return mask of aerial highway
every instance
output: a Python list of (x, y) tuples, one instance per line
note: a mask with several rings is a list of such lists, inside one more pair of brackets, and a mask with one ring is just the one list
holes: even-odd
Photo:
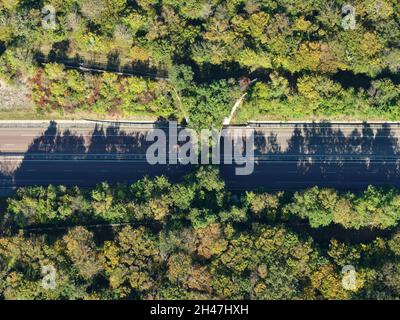
[(180, 166), (149, 165), (146, 160), (145, 153), (149, 143), (145, 141), (146, 135), (158, 126), (152, 123), (133, 123), (125, 124), (121, 123), (82, 121), (42, 121), (18, 122), (0, 121), (0, 193), (7, 194), (19, 187), (37, 185), (60, 184), (71, 186), (77, 185), (84, 187), (93, 186), (102, 181), (127, 183), (135, 181), (145, 176), (167, 175), (172, 179), (179, 177), (188, 172), (189, 168)]
[(358, 190), (366, 188), (370, 184), (382, 186), (400, 186), (400, 154), (399, 149), (400, 127), (399, 123), (274, 123), (264, 124), (250, 123), (250, 127), (255, 128), (255, 155), (256, 163), (254, 173), (249, 176), (235, 177), (232, 166), (223, 166), (221, 171), (231, 189), (252, 189), (261, 187), (273, 190), (306, 188), (315, 186), (328, 187), (345, 190)]
[[(296, 189), (314, 186), (334, 187), (340, 189), (362, 189), (370, 184), (400, 186), (400, 152), (399, 147), (400, 123), (270, 123), (250, 123), (245, 126), (229, 128), (233, 130), (250, 130), (254, 132), (254, 172), (247, 176), (235, 176), (235, 165), (220, 165), (221, 172), (229, 188), (233, 190), (243, 190), (261, 188), (273, 190), (284, 189)], [(156, 128), (163, 128), (163, 123), (146, 123), (83, 121), (0, 121), (0, 193), (8, 193), (23, 186), (57, 184), (87, 187), (93, 186), (102, 181), (131, 183), (147, 175), (152, 176), (164, 174), (174, 180), (178, 180), (186, 173), (190, 172), (193, 167), (181, 165), (159, 165), (153, 166), (147, 163), (145, 153), (150, 143), (146, 141), (146, 135)]]

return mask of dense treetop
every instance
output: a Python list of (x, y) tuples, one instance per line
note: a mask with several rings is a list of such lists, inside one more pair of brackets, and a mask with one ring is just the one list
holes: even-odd
[[(55, 44), (67, 40), (69, 52), (76, 54), (105, 54), (116, 51), (133, 60), (167, 64), (181, 60), (191, 60), (200, 65), (208, 63), (217, 64), (232, 62), (251, 68), (282, 69), (291, 72), (310, 71), (330, 74), (340, 69), (372, 75), (376, 75), (386, 68), (394, 72), (398, 72), (400, 55), (399, 46), (400, 31), (399, 20), (399, 3), (395, 0), (356, 0), (348, 2), (341, 0), (324, 1), (320, 0), (294, 1), (282, 0), (230, 0), (224, 1), (210, 0), (168, 1), (86, 0), (79, 1), (73, 0), (62, 1), (56, 0), (38, 1), (2, 0), (0, 6), (2, 14), (1, 40), (8, 46), (30, 49), (56, 48)], [(46, 4), (55, 8), (56, 24), (54, 28), (46, 29), (41, 26), (41, 10)], [(355, 29), (344, 28), (342, 9), (345, 4), (353, 5), (356, 22)]]
[[(203, 167), (186, 177), (183, 182), (173, 185), (164, 177), (146, 178), (131, 185), (110, 186), (104, 183), (91, 190), (50, 186), (22, 188), (15, 197), (9, 199), (2, 220), (0, 240), (0, 298), (49, 299), (308, 299), (391, 299), (400, 297), (399, 275), (400, 237), (396, 227), (399, 220), (399, 191), (369, 187), (363, 194), (339, 193), (332, 190), (315, 188), (292, 194), (280, 192), (275, 193), (249, 192), (234, 195), (228, 192), (215, 169)], [(50, 290), (43, 285), (43, 270), (46, 266), (56, 270), (56, 287)], [(342, 286), (347, 276), (341, 269), (349, 264), (356, 269), (356, 280), (352, 287)], [(356, 229), (361, 229), (370, 236), (362, 238), (355, 237)]]
[[(35, 112), (44, 118), (56, 110), (59, 117), (87, 112), (94, 117), (159, 117), (171, 119), (190, 119), (190, 125), (199, 129), (220, 125), (234, 104), (246, 91), (247, 95), (235, 121), (262, 119), (369, 119), (400, 120), (400, 4), (398, 0), (224, 0), (45, 0), (0, 0), (0, 89), (7, 86), (27, 89)], [(318, 188), (288, 192), (268, 193), (257, 191), (234, 194), (228, 192), (217, 170), (202, 167), (176, 185), (164, 177), (146, 178), (131, 185), (110, 186), (105, 182), (90, 190), (57, 186), (23, 188), (0, 205), (0, 298), (51, 299), (344, 299), (400, 299), (400, 191), (395, 189), (370, 187), (359, 194)], [(357, 270), (355, 287), (344, 289), (342, 268), (349, 265)], [(44, 281), (54, 270), (56, 276), (53, 290)], [(94, 66), (104, 70), (100, 73), (88, 69)]]
[[(185, 113), (192, 115), (194, 126), (199, 126), (199, 119), (204, 119), (203, 127), (211, 122), (220, 123), (238, 97), (237, 81), (241, 75), (259, 79), (251, 88), (238, 117), (239, 122), (257, 118), (279, 119), (321, 117), (326, 118), (399, 119), (400, 88), (397, 74), (400, 67), (400, 5), (397, 0), (330, 0), (291, 1), (287, 0), (197, 0), (181, 1), (73, 0), (61, 1), (57, 0), (39, 1), (3, 0), (0, 4), (0, 74), (3, 79), (28, 82), (33, 91), (33, 100), (37, 109), (43, 113), (54, 109), (69, 112), (76, 110), (90, 110), (102, 114), (136, 115), (145, 113), (156, 116), (182, 118)], [(69, 71), (62, 71), (62, 67), (54, 65), (42, 70), (34, 58), (41, 55), (61, 63), (67, 58), (79, 61), (94, 61), (106, 65), (139, 65), (168, 71), (171, 81), (158, 80), (151, 82), (138, 78), (127, 80), (120, 76), (104, 75), (96, 76)], [(353, 14), (355, 21), (354, 26), (348, 27)], [(55, 13), (54, 28), (51, 22), (53, 8)], [(235, 78), (231, 84), (226, 84), (229, 77)]]

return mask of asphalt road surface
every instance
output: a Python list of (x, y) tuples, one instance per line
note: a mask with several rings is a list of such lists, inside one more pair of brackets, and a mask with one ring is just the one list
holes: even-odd
[[(314, 186), (334, 187), (340, 189), (361, 190), (370, 184), (400, 186), (400, 151), (399, 146), (400, 124), (351, 124), (305, 123), (303, 124), (271, 124), (258, 127), (231, 128), (237, 132), (254, 132), (255, 142), (254, 160), (255, 160), (254, 172), (247, 176), (236, 176), (235, 171), (237, 165), (220, 165), (221, 172), (228, 186), (234, 190), (240, 190), (262, 188), (273, 190), (298, 189)], [(102, 181), (128, 183), (134, 182), (146, 175), (153, 176), (164, 174), (174, 181), (178, 181), (193, 168), (189, 166), (179, 165), (159, 165), (153, 166), (147, 163), (145, 154), (150, 143), (145, 138), (156, 126), (150, 125), (99, 123), (88, 122), (76, 124), (56, 122), (30, 123), (14, 123), (0, 122), (0, 191), (7, 193), (19, 186), (61, 184), (69, 186), (78, 185), (84, 187), (93, 186)]]

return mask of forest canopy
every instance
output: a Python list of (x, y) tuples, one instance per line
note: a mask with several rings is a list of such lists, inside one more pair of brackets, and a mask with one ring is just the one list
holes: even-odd
[[(239, 95), (238, 89), (241, 76), (257, 80), (249, 89), (249, 93), (236, 121), (263, 119), (302, 119), (312, 117), (330, 119), (368, 119), (399, 120), (400, 82), (398, 75), (400, 65), (400, 3), (396, 0), (329, 0), (288, 1), (284, 0), (192, 0), (186, 1), (162, 0), (100, 0), (36, 1), (2, 0), (0, 4), (0, 78), (13, 83), (23, 82), (31, 87), (34, 106), (38, 112), (45, 113), (54, 110), (70, 113), (79, 112), (83, 110), (110, 116), (136, 116), (146, 114), (156, 117), (173, 117), (183, 119), (185, 113), (192, 117), (194, 126), (199, 127), (199, 119), (204, 119), (204, 127), (211, 121), (221, 122)], [(126, 66), (137, 76), (129, 79), (122, 75), (92, 74), (84, 69), (62, 71), (63, 65), (74, 62), (76, 66), (101, 66), (112, 73)], [(167, 72), (167, 77), (156, 78), (160, 71)], [(151, 82), (140, 78), (147, 75), (154, 78)], [(58, 63), (43, 67), (42, 61)], [(210, 104), (216, 114), (210, 115)]]
[[(220, 127), (234, 105), (243, 100), (233, 121), (240, 124), (250, 120), (400, 120), (400, 1), (394, 0), (78, 0), (0, 0), (0, 119), (28, 118), (111, 119), (177, 119), (196, 129)], [(130, 185), (102, 183), (90, 189), (52, 185), (20, 188), (13, 197), (0, 200), (0, 299), (400, 299), (400, 189), (371, 187), (359, 192), (345, 192), (319, 187), (296, 191), (268, 192), (261, 190), (231, 193), (215, 168), (201, 167), (175, 184), (164, 177), (146, 177)], [(343, 271), (350, 266), (356, 271), (356, 280), (351, 287), (344, 285), (348, 275)]]
[[(131, 185), (108, 186), (105, 182), (90, 190), (58, 186), (21, 188), (15, 197), (9, 198), (3, 215), (0, 239), (0, 297), (7, 299), (247, 299), (388, 299), (399, 298), (400, 234), (398, 230), (400, 198), (400, 192), (394, 189), (388, 190), (370, 187), (362, 193), (339, 193), (333, 190), (315, 188), (292, 194), (283, 192), (267, 193), (261, 191), (233, 194), (227, 190), (216, 169), (204, 166), (184, 178), (183, 182), (171, 184), (165, 177), (145, 178)], [(356, 281), (351, 288), (342, 284), (346, 276), (342, 269), (349, 265), (356, 269)], [(50, 289), (43, 285), (43, 266), (55, 272), (55, 287)]]

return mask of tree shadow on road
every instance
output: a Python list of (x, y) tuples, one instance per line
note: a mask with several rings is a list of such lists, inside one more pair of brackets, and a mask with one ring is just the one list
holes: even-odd
[(365, 123), (345, 132), (330, 123), (326, 122), (321, 124), (314, 123), (296, 125), (289, 138), (284, 141), (278, 139), (278, 131), (273, 128), (255, 131), (255, 156), (266, 155), (270, 156), (268, 162), (256, 161), (255, 169), (252, 175), (235, 177), (234, 166), (222, 165), (222, 173), (230, 187), (237, 189), (241, 187), (272, 189), (274, 190), (299, 189), (316, 186), (327, 187), (334, 187), (338, 189), (355, 190), (363, 189), (370, 185), (381, 185), (400, 186), (399, 153), (399, 141), (393, 134), (390, 125), (384, 124), (374, 128), (370, 125)]
[[(3, 181), (3, 188), (42, 184), (62, 184), (68, 186), (78, 185), (84, 187), (91, 187), (105, 180), (111, 184), (122, 183), (132, 183), (142, 178), (146, 175), (150, 177), (161, 175), (166, 175), (173, 181), (191, 170), (189, 166), (161, 165), (149, 165), (146, 160), (146, 150), (154, 142), (146, 140), (146, 133), (150, 132), (150, 128), (142, 129), (131, 126), (121, 126), (114, 124), (95, 124), (90, 133), (81, 133), (76, 129), (64, 129), (53, 120), (42, 135), (33, 140), (27, 151), (23, 154), (24, 158), (13, 168), (9, 168), (9, 164), (17, 163), (9, 161), (0, 163), (0, 181)], [(158, 121), (153, 129), (164, 129), (166, 124), (162, 121)]]
[[(400, 187), (399, 154), (399, 141), (393, 134), (392, 129), (389, 124), (372, 127), (368, 124), (359, 125), (353, 129), (343, 130), (329, 123), (315, 124), (300, 124), (290, 131), (288, 138), (282, 139), (276, 129), (264, 130), (255, 130), (255, 156), (265, 155), (273, 156), (276, 160), (267, 162), (257, 161), (252, 175), (239, 177), (235, 175), (235, 165), (221, 165), (221, 172), (229, 187), (233, 189), (247, 189), (262, 188), (269, 190), (301, 189), (316, 186), (350, 190), (359, 190), (371, 185), (387, 185)], [(83, 186), (92, 186), (102, 181), (131, 183), (146, 175), (153, 176), (164, 174), (172, 179), (178, 179), (191, 170), (190, 166), (176, 165), (151, 165), (146, 162), (145, 155), (147, 148), (153, 142), (147, 142), (144, 130), (133, 126), (97, 123), (89, 134), (82, 134), (76, 129), (66, 129), (52, 121), (42, 135), (34, 139), (20, 163), (4, 162), (0, 163), (0, 178), (4, 187), (8, 184), (18, 186), (49, 182), (69, 185), (79, 184)], [(132, 160), (106, 160), (111, 156), (132, 156)], [(77, 155), (82, 157), (62, 162), (64, 155)], [(166, 122), (161, 121), (153, 128), (166, 128)], [(34, 157), (51, 155), (53, 160), (45, 158)]]
[[(276, 161), (256, 163), (254, 173), (248, 176), (235, 176), (235, 165), (221, 165), (221, 172), (227, 183), (228, 188), (239, 190), (261, 188), (266, 191), (275, 190), (298, 190), (315, 186), (332, 187), (341, 190), (363, 190), (369, 185), (392, 186), (400, 187), (400, 172), (398, 162), (393, 160), (400, 156), (398, 139), (394, 135), (389, 124), (376, 127), (366, 124), (345, 132), (329, 123), (296, 125), (286, 139), (280, 138), (276, 129), (265, 131), (256, 129), (255, 136), (256, 156), (267, 155), (280, 158)], [(102, 160), (103, 156), (128, 155), (144, 155), (151, 142), (147, 142), (144, 130), (133, 127), (97, 123), (89, 134), (80, 133), (75, 129), (65, 129), (55, 122), (51, 122), (42, 135), (33, 140), (19, 165), (13, 169), (14, 162), (0, 163), (0, 179), (3, 183), (3, 188), (34, 185), (62, 184), (68, 186), (93, 187), (97, 184), (106, 181), (110, 184), (124, 183), (129, 184), (141, 179), (146, 175), (151, 177), (165, 175), (173, 182), (178, 181), (191, 170), (192, 166), (150, 165), (146, 161)], [(334, 235), (346, 239), (353, 236), (353, 231), (334, 226), (327, 228), (320, 237), (322, 242), (327, 241)], [(374, 238), (376, 234), (361, 230), (356, 241), (363, 241)], [(83, 159), (63, 161), (64, 156), (83, 156)], [(166, 130), (166, 122), (161, 121), (153, 128)], [(53, 160), (34, 160), (37, 156), (50, 156)], [(359, 160), (351, 161), (345, 158), (349, 156)], [(377, 156), (382, 157), (379, 161), (372, 160)], [(314, 236), (321, 235), (317, 229)]]

